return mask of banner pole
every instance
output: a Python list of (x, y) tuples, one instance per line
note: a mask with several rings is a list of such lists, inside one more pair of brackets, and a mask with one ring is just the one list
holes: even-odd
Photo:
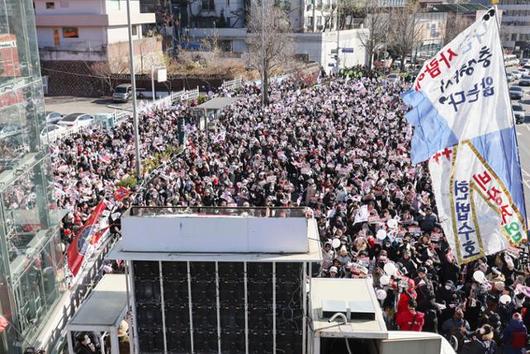
[[(519, 172), (522, 194), (524, 210), (525, 210), (524, 217), (524, 225), (526, 229), (527, 237), (527, 243), (528, 241), (528, 223), (526, 205), (526, 199), (525, 195), (523, 178), (522, 173), (522, 167), (519, 150), (519, 145), (516, 128), (516, 121), (513, 112), (511, 101), (511, 98), (510, 101), (509, 108), (513, 124), (513, 128), (512, 133), (514, 136), (516, 147), (516, 156), (519, 167)], [(495, 23), (497, 27), (498, 44), (501, 48), (500, 52), (502, 53), (502, 59), (505, 76), (504, 75), (504, 79), (507, 83), (507, 73), (506, 66), (503, 49), (501, 44), (500, 31), (500, 24), (498, 16), (498, 8), (496, 4), (493, 7)], [(491, 8), (488, 12), (488, 15), (491, 11)], [(508, 95), (509, 98), (509, 92)]]

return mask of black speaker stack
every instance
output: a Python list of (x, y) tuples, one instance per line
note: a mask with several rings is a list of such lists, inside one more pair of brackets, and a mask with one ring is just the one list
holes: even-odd
[(183, 262), (133, 261), (133, 272), (136, 318), (139, 352), (143, 354), (167, 353), (174, 354), (194, 353), (201, 354), (219, 353), (242, 354), (249, 353), (256, 354), (277, 353), (302, 354), (303, 330), (303, 263), (265, 262)]

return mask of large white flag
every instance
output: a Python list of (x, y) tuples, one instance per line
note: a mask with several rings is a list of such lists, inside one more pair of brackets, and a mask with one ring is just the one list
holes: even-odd
[(516, 246), (526, 241), (526, 216), (520, 166), (518, 155), (515, 129), (511, 110), (504, 64), (497, 23), (492, 9), (487, 14), (464, 31), (448, 44), (432, 59), (427, 61), (414, 83), (414, 88), (403, 96), (404, 100), (413, 107), (406, 116), (415, 129), (412, 141), (412, 161), (417, 162), (428, 160), (438, 212), (446, 236), (460, 263), (465, 263), (486, 255), (502, 251), (510, 245)]

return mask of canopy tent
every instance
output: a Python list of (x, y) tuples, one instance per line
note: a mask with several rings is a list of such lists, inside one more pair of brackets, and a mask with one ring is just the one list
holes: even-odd
[(216, 118), (221, 110), (235, 102), (241, 98), (238, 97), (215, 97), (195, 107), (194, 108), (195, 115), (198, 120), (198, 124), (200, 129), (205, 129), (208, 124), (211, 120)]
[[(89, 296), (81, 305), (77, 312), (68, 323), (66, 328), (67, 332), (68, 346), (69, 354), (75, 354), (74, 349), (71, 332), (84, 332), (109, 333), (111, 342), (111, 354), (119, 354), (118, 329), (127, 312), (126, 276), (123, 274), (105, 274)], [(102, 345), (101, 352), (104, 353), (104, 345)]]
[(216, 97), (203, 103), (194, 108), (197, 108), (195, 109), (210, 110), (220, 110), (226, 107), (235, 102), (240, 98), (236, 97)]

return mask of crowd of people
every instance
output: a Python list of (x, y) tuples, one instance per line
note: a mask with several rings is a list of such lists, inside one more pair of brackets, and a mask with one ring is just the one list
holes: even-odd
[(135, 186), (129, 186), (132, 196), (119, 201), (112, 199), (118, 182), (134, 173), (134, 136), (130, 122), (109, 130), (99, 129), (77, 133), (58, 141), (51, 149), (58, 207), (71, 211), (63, 221), (63, 238), (68, 242), (101, 199), (112, 200), (116, 208), (125, 208), (133, 202), (140, 205), (181, 207), (204, 206), (248, 207), (255, 206), (288, 207), (307, 206), (318, 223), (324, 258), (318, 276), (337, 278), (362, 278), (371, 277), (389, 329), (429, 331), (442, 334), (462, 353), (495, 353), (502, 349), (509, 353), (523, 353), (527, 342), (526, 328), (530, 323), (530, 286), (529, 269), (515, 249), (459, 266), (440, 227), (428, 172), (425, 165), (411, 165), (409, 148), (412, 131), (404, 118), (407, 108), (399, 97), (408, 84), (391, 82), (374, 76), (355, 79), (334, 78), (310, 87), (302, 87), (291, 79), (272, 85), (270, 105), (262, 108), (258, 88), (248, 85), (239, 92), (241, 99), (224, 110), (209, 129), (200, 130), (191, 118), (190, 105), (184, 103), (145, 114), (140, 121), (141, 148), (143, 160), (179, 143), (179, 124), (185, 121), (186, 143), (183, 153), (161, 162), (161, 166)]

